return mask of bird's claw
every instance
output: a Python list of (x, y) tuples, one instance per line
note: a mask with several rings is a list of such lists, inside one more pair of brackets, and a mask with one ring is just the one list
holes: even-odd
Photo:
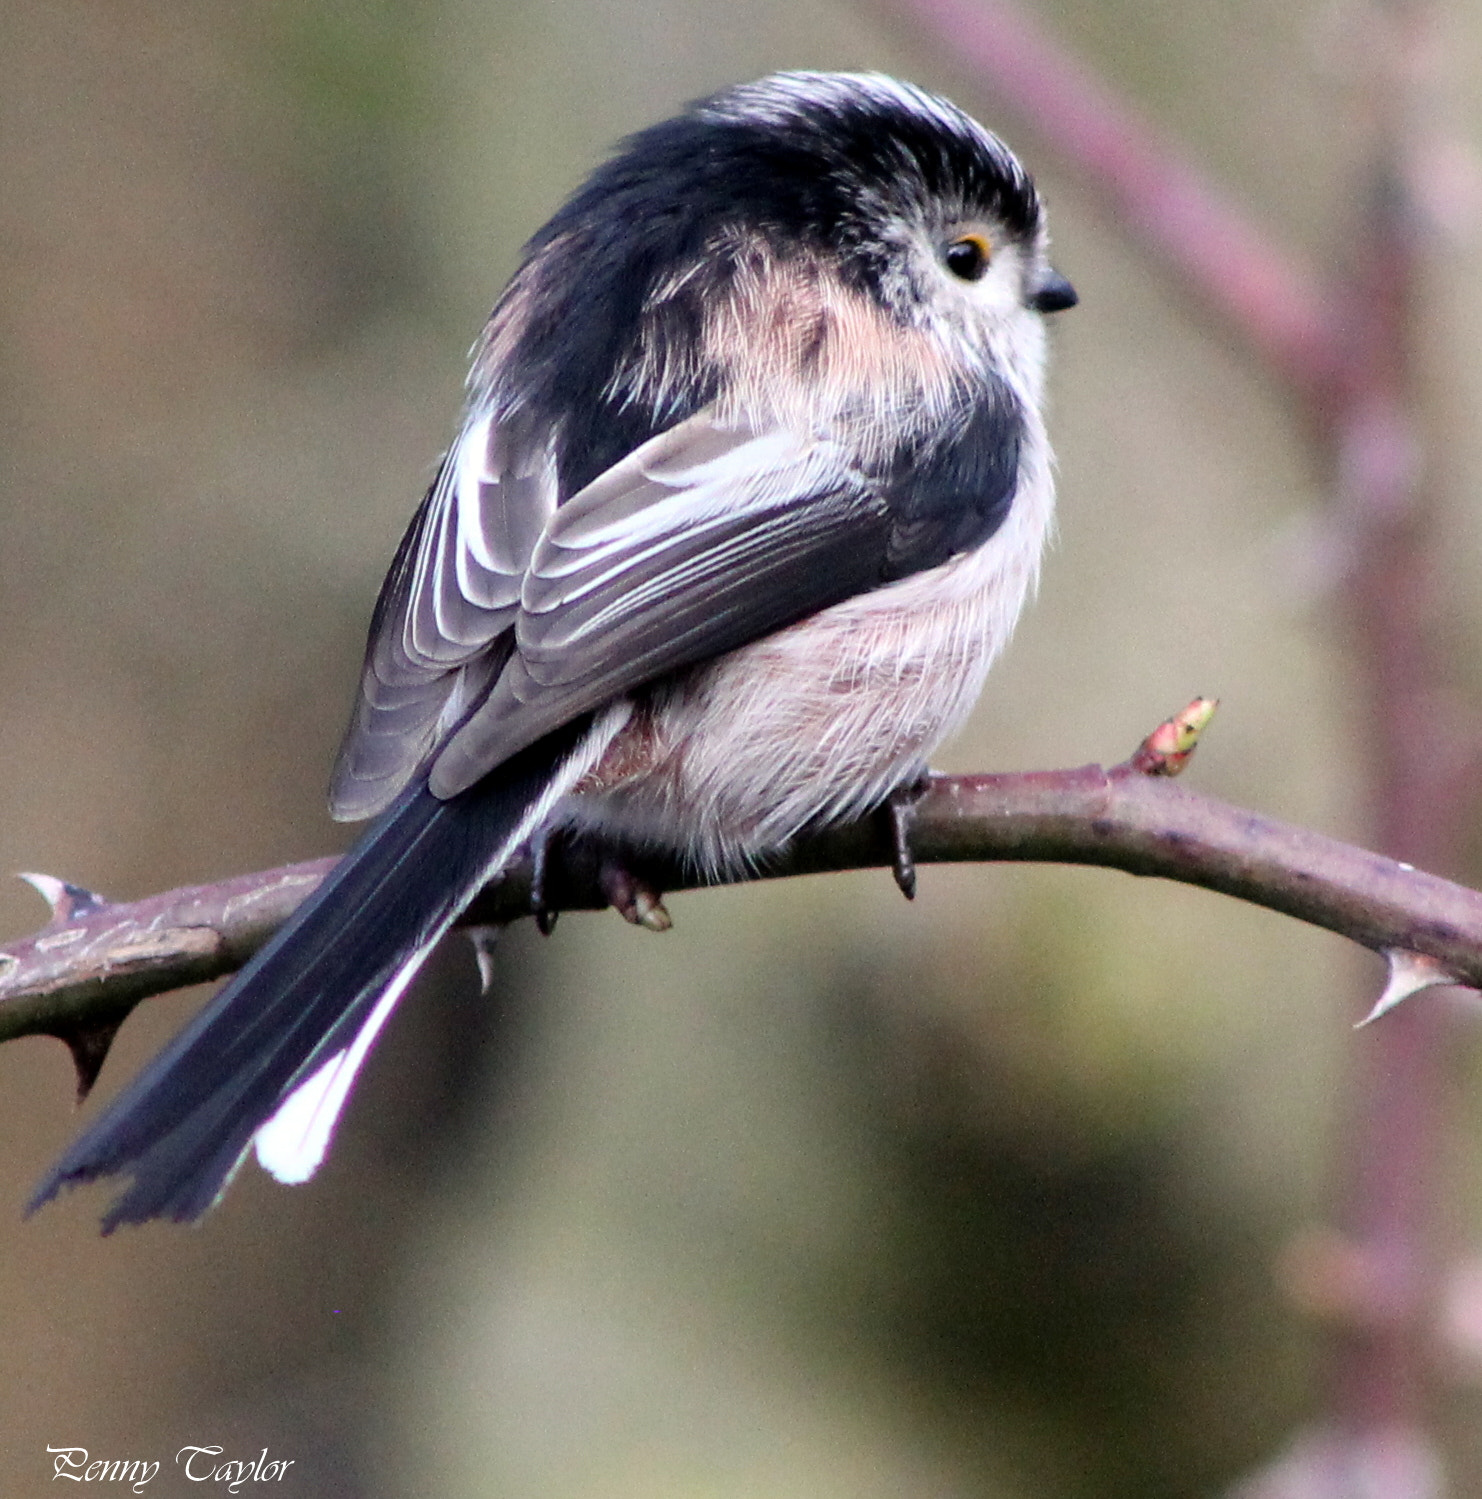
[(895, 882), (907, 900), (914, 900), (917, 888), (917, 875), (915, 859), (910, 844), (910, 833), (917, 805), (926, 788), (927, 780), (923, 777), (917, 781), (892, 792), (886, 801), (885, 809), (888, 820), (892, 846), (892, 872)]
[(658, 890), (614, 857), (603, 854), (598, 867), (599, 886), (613, 908), (627, 921), (655, 932), (669, 931), (673, 923)]
[(547, 899), (547, 884), (552, 850), (559, 837), (557, 832), (542, 828), (534, 836), (531, 843), (530, 910), (537, 928), (542, 935), (550, 936), (554, 929), (560, 912), (550, 906)]

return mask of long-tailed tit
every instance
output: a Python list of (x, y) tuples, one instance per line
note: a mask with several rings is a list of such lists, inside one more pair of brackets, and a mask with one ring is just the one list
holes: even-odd
[(1052, 512), (1051, 456), (1041, 416), (1046, 314), (1074, 305), (1074, 290), (1047, 262), (1043, 206), (1029, 177), (1003, 143), (946, 100), (878, 75), (788, 73), (726, 90), (627, 140), (535, 235), (476, 348), (462, 425), (399, 549), (375, 610), (356, 709), (333, 779), (335, 815), (377, 820), (306, 904), (80, 1137), (38, 1189), (34, 1207), (68, 1184), (122, 1172), (133, 1177), (103, 1224), (199, 1217), (218, 1197), (251, 1146), (279, 1179), (304, 1180), (318, 1167), (359, 1064), (431, 948), (522, 844), (556, 835), (592, 838), (616, 850), (660, 849), (716, 874), (762, 859), (807, 826), (864, 813), (921, 776), (928, 753), (968, 714), (1034, 583)]

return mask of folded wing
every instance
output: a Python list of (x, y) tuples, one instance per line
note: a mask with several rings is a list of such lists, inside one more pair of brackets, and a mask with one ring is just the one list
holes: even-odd
[(514, 647), (484, 702), (472, 712), (432, 762), (430, 786), (437, 795), (453, 795), (543, 733), (621, 693), (750, 641), (882, 582), (890, 525), (889, 508), (875, 486), (850, 466), (840, 444), (824, 438), (723, 426), (705, 412), (647, 442), (556, 511), (533, 552), (513, 625)]
[(339, 816), (364, 815), (383, 806), (425, 764), (434, 795), (454, 796), (540, 737), (632, 689), (750, 642), (851, 596), (877, 588), (981, 543), (1004, 518), (1017, 482), (1018, 410), (993, 389), (965, 412), (956, 432), (919, 442), (873, 474), (863, 473), (844, 444), (831, 435), (726, 423), (706, 409), (647, 441), (559, 506), (554, 444), (510, 418), (472, 423), (450, 454), (402, 547), (376, 611), (357, 713), (337, 769), (334, 804)]
[(531, 553), (556, 507), (556, 475), (549, 434), (518, 416), (472, 415), (443, 462), (399, 548), (380, 595), (372, 623), (355, 712), (336, 764), (330, 795), (333, 814), (348, 821), (371, 816), (387, 807), (438, 743), (488, 689), (514, 646), (510, 632)]

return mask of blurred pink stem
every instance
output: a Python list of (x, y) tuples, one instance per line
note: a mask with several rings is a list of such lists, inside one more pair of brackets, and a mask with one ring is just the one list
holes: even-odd
[(1081, 66), (1019, 7), (999, 0), (875, 0), (876, 8), (950, 56), (969, 78), (1020, 118), (1101, 201), (1130, 236), (1176, 274), (1202, 305), (1213, 309), (1277, 374), (1319, 403), (1339, 374), (1340, 346), (1328, 294), (1314, 273), (1279, 248), (1087, 69)]
[[(1356, 554), (1346, 593), (1348, 622), (1365, 688), (1371, 824), (1379, 846), (1395, 857), (1450, 871), (1460, 863), (1460, 835), (1468, 823), (1463, 779), (1471, 753), (1456, 744), (1440, 711), (1441, 673), (1428, 639), (1436, 614), (1430, 562), (1431, 520), (1423, 489), (1411, 362), (1420, 261), (1415, 208), (1403, 164), (1413, 158), (1414, 92), (1426, 77), (1420, 59), (1429, 6), (1389, 0), (1378, 7), (1369, 31), (1385, 52), (1369, 57), (1371, 162), (1358, 213), (1363, 250), (1347, 285), (1348, 339), (1345, 378), (1329, 434), (1335, 523), (1350, 533)], [(1427, 1416), (1428, 1337), (1442, 1250), (1436, 1213), (1441, 1190), (1449, 1016), (1443, 1006), (1417, 1005), (1396, 1016), (1400, 1022), (1374, 1048), (1360, 1048), (1343, 1225), (1376, 1270), (1376, 1315), (1342, 1335), (1334, 1349), (1332, 1403), (1337, 1421), (1353, 1429), (1422, 1427)]]
[[(1436, 721), (1441, 679), (1427, 636), (1434, 614), (1409, 361), (1419, 260), (1412, 199), (1401, 163), (1410, 161), (1431, 8), (1424, 0), (1379, 0), (1371, 14), (1353, 18), (1366, 29), (1371, 163), (1354, 228), (1362, 259), (1346, 282), (1327, 286), (1281, 251), (1017, 6), (1002, 0), (875, 0), (879, 9), (952, 58), (1055, 152), (1135, 242), (1170, 270), (1304, 400), (1333, 485), (1330, 518), (1354, 559), (1345, 585), (1346, 616), (1364, 685), (1372, 823), (1379, 848), (1397, 858), (1449, 873), (1458, 862), (1476, 746), (1457, 744)], [(1362, 1043), (1342, 1219), (1377, 1271), (1373, 1308), (1341, 1337), (1334, 1351), (1329, 1420), (1369, 1443), (1383, 1430), (1417, 1432), (1423, 1422), (1427, 1327), (1439, 1251), (1434, 1220), (1441, 1162), (1447, 1011), (1434, 1003), (1404, 1006), (1392, 1026)]]

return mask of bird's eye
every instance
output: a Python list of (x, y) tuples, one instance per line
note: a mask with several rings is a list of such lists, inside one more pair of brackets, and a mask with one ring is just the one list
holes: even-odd
[(987, 238), (980, 233), (963, 234), (951, 241), (944, 250), (944, 261), (948, 270), (959, 279), (970, 282), (978, 281), (987, 271), (991, 255), (991, 246)]

